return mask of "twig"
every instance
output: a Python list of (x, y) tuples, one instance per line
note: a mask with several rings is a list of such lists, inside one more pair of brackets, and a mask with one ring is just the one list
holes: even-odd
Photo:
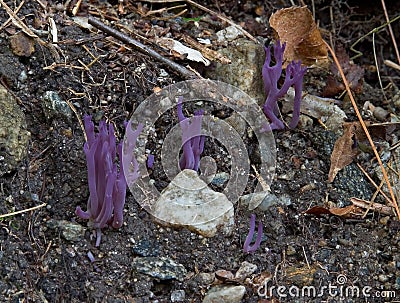
[(395, 63), (390, 60), (384, 60), (384, 64), (392, 68), (396, 69), (400, 71), (400, 65)]
[(75, 114), (77, 118), (84, 135), (85, 141), (86, 143), (87, 139), (87, 135), (85, 131), (85, 129), (79, 114), (78, 113), (75, 107), (70, 100), (66, 100), (66, 102), (71, 109)]
[(396, 41), (396, 39), (393, 32), (391, 25), (389, 21), (390, 21), (387, 11), (385, 3), (385, 0), (381, 0), (382, 5), (384, 12), (386, 20), (388, 24), (388, 27), (389, 31), (392, 41), (394, 47), (398, 62), (400, 65), (400, 56)]
[(173, 61), (166, 58), (147, 46), (135, 40), (119, 31), (116, 30), (106, 25), (97, 19), (93, 17), (89, 16), (88, 19), (88, 23), (119, 40), (129, 44), (137, 49), (141, 52), (145, 54), (149, 55), (153, 57), (159, 61), (165, 64), (172, 69), (181, 74), (184, 78), (189, 79), (198, 79), (199, 77), (195, 74), (186, 68), (178, 64)]
[(372, 36), (373, 50), (373, 54), (376, 68), (379, 84), (383, 95), (386, 101), (387, 101), (387, 99), (383, 85), (381, 77), (380, 72), (379, 66), (376, 53), (375, 40), (375, 33), (373, 33)]
[(191, 0), (185, 0), (187, 3), (201, 9), (202, 10), (208, 13), (216, 16), (220, 19), (224, 21), (233, 26), (242, 32), (243, 34), (254, 42), (258, 43), (257, 39), (254, 37), (240, 26), (235, 23), (227, 18), (205, 7)]
[(373, 29), (369, 32), (361, 37), (355, 42), (350, 46), (350, 50), (356, 53), (357, 54), (349, 59), (353, 60), (363, 55), (363, 53), (362, 52), (355, 49), (354, 48), (356, 45), (366, 37), (373, 33), (377, 33), (382, 29), (388, 25), (400, 19), (400, 15), (398, 16), (397, 16), (391, 20)]
[(82, 1), (83, 0), (78, 0), (75, 6), (73, 7), (72, 12), (73, 16), (77, 16), (76, 15), (78, 12), (80, 8)]
[(372, 149), (381, 169), (386, 183), (390, 193), (391, 201), (396, 211), (396, 214), (399, 220), (400, 218), (400, 211), (396, 201), (392, 187), (388, 178), (388, 176), (378, 152), (374, 143), (363, 120), (354, 98), (351, 91), (349, 84), (341, 66), (333, 50), (329, 44), (324, 41), (332, 56), (337, 66), (349, 97), (352, 103), (354, 110), (367, 137)]
[(24, 31), (24, 33), (31, 37), (35, 39), (37, 39), (38, 42), (43, 45), (46, 45), (46, 43), (42, 40), (25, 25), (15, 12), (11, 10), (3, 0), (0, 0), (0, 3), (4, 8), (12, 20), (14, 24)]
[(184, 1), (189, 4), (198, 8), (208, 13), (217, 17), (227, 23), (233, 26), (242, 32), (243, 34), (254, 42), (258, 43), (257, 39), (254, 37), (240, 26), (235, 23), (234, 22), (218, 13), (215, 12), (191, 0), (144, 0), (145, 2), (154, 3), (170, 3)]
[(37, 42), (38, 42), (40, 46), (44, 46), (49, 50), (56, 62), (60, 62), (60, 57), (55, 46), (51, 43), (47, 43), (44, 41), (38, 36), (20, 19), (15, 12), (11, 10), (3, 0), (0, 0), (0, 5), (3, 6), (15, 25), (21, 29), (25, 34), (31, 37)]
[(12, 216), (26, 212), (32, 211), (37, 209), (40, 208), (41, 208), (47, 205), (46, 203), (42, 203), (42, 204), (26, 209), (18, 211), (13, 212), (11, 213), (0, 215), (0, 218), (4, 218), (7, 217)]
[[(9, 22), (13, 20), (11, 19), (13, 18), (9, 17), (6, 22), (5, 21), (1, 27), (0, 25), (0, 31), (4, 30), (2, 29), (5, 28), (7, 25), (8, 27)], [(15, 10), (14, 13), (17, 14), (20, 10), (24, 4), (26, 2), (24, 1), (23, 0)]]

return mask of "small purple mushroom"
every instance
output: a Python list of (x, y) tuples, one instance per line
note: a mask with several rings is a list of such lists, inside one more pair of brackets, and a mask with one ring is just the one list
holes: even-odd
[(152, 169), (154, 164), (154, 160), (155, 158), (153, 154), (149, 154), (147, 160), (147, 167), (151, 169)]

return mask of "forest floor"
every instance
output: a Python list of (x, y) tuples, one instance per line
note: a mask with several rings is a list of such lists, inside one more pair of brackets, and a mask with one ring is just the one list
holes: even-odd
[[(400, 197), (399, 172), (400, 162), (399, 129), (394, 122), (400, 121), (400, 71), (388, 65), (386, 60), (399, 63), (388, 28), (383, 9), (376, 1), (271, 1), (205, 1), (212, 14), (185, 1), (157, 3), (150, 1), (83, 1), (79, 7), (76, 1), (59, 2), (32, 0), (28, 1), (4, 1), (13, 11), (21, 4), (17, 16), (43, 40), (44, 44), (25, 39), (11, 41), (21, 29), (15, 22), (7, 22), (10, 16), (0, 5), (0, 81), (16, 98), (25, 115), (30, 137), (26, 156), (16, 168), (0, 177), (0, 215), (42, 205), (34, 210), (0, 218), (0, 302), (201, 302), (214, 285), (245, 286), (244, 302), (394, 302), (400, 299), (400, 225), (394, 211), (389, 215), (370, 210), (361, 215), (304, 214), (313, 206), (342, 208), (350, 206), (352, 197), (371, 201), (376, 189), (359, 168), (363, 168), (379, 186), (383, 179), (376, 159), (367, 142), (355, 142), (358, 152), (353, 162), (340, 171), (333, 182), (328, 182), (332, 151), (338, 136), (313, 117), (296, 128), (274, 131), (276, 150), (276, 170), (271, 186), (272, 193), (285, 203), (255, 212), (265, 229), (260, 249), (250, 254), (243, 253), (243, 244), (249, 229), (250, 211), (242, 205), (235, 205), (234, 232), (228, 236), (218, 233), (215, 237), (205, 238), (185, 229), (175, 229), (157, 224), (131, 193), (127, 193), (124, 224), (119, 230), (104, 229), (101, 245), (96, 248), (92, 230), (74, 213), (77, 206), (85, 207), (89, 195), (86, 164), (83, 146), (85, 138), (80, 122), (85, 114), (91, 114), (96, 124), (102, 119), (115, 125), (117, 138), (124, 138), (124, 123), (147, 97), (167, 86), (187, 79), (182, 73), (93, 27), (88, 28), (84, 18), (90, 15), (157, 51), (162, 56), (203, 75), (209, 67), (170, 53), (156, 44), (155, 36), (181, 40), (182, 36), (216, 38), (215, 33), (229, 26), (217, 16), (226, 16), (260, 41), (273, 38), (268, 22), (271, 13), (293, 4), (306, 5), (313, 12), (324, 39), (335, 48), (340, 44), (352, 58), (351, 46), (360, 38), (355, 48), (363, 53), (353, 63), (364, 71), (353, 93), (364, 120), (379, 125), (379, 136), (372, 137), (386, 166), (398, 201)], [(186, 268), (182, 279), (167, 278), (143, 273), (133, 265), (134, 258), (147, 256), (170, 259)], [(323, 97), (330, 70), (310, 67), (304, 78), (303, 92)], [(74, 110), (68, 115), (58, 112), (51, 116), (43, 110), (43, 96), (52, 90)], [(218, 168), (229, 173), (225, 150), (214, 140), (207, 140), (203, 154), (217, 159)], [(337, 104), (347, 115), (347, 122), (359, 121), (343, 88), (332, 96), (339, 100)], [(159, 118), (155, 129), (161, 140), (178, 120), (172, 111)], [(279, 287), (313, 287), (321, 292), (321, 296), (295, 296), (275, 291)], [(157, 161), (151, 176), (159, 188), (164, 188), (169, 182)], [(256, 271), (241, 278), (229, 277), (229, 272), (235, 274), (245, 260), (256, 266)], [(58, 43), (50, 48), (49, 17), (53, 19), (58, 30)], [(386, 1), (389, 19), (400, 16), (400, 2)], [(366, 101), (383, 110), (383, 117), (362, 109)], [(256, 144), (246, 136), (244, 140), (253, 159), (257, 158)], [(222, 119), (230, 115), (211, 105), (207, 110)], [(156, 154), (160, 152), (158, 141), (153, 139), (147, 148)], [(339, 288), (365, 291), (357, 296), (339, 292)], [(398, 20), (391, 23), (395, 38), (400, 36), (400, 24)], [(374, 202), (392, 206), (382, 195), (378, 194)], [(262, 293), (262, 286), (275, 287), (270, 296)], [(256, 178), (253, 170), (247, 190), (253, 189)], [(94, 263), (88, 257), (89, 251), (94, 257)], [(338, 291), (329, 293), (330, 285)], [(389, 195), (385, 184), (382, 189)]]

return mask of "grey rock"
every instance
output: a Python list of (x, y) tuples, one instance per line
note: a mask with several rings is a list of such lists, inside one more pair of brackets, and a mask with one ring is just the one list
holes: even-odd
[(215, 69), (208, 72), (206, 76), (216, 80), (223, 81), (237, 87), (247, 93), (251, 97), (255, 99), (258, 104), (264, 104), (265, 99), (262, 76), (262, 67), (264, 63), (265, 53), (262, 45), (253, 42), (243, 38), (233, 41), (227, 48), (218, 51), (232, 61), (230, 64), (223, 64), (217, 63)]
[(134, 253), (140, 256), (146, 257), (150, 257), (150, 256), (154, 257), (158, 255), (159, 251), (159, 249), (158, 244), (154, 242), (147, 239), (142, 239), (138, 241), (138, 242), (134, 244), (133, 249)]
[(72, 111), (70, 107), (68, 105), (59, 95), (56, 91), (46, 91), (43, 96), (43, 100), (42, 107), (47, 119), (50, 120), (56, 117), (62, 117), (66, 119), (68, 121), (70, 121), (72, 117)]
[(192, 170), (184, 170), (179, 173), (163, 191), (153, 207), (152, 214), (160, 224), (179, 228), (184, 227), (205, 237), (211, 237), (215, 236), (218, 230), (222, 230), (223, 233), (227, 235), (231, 234), (234, 224), (234, 212), (233, 205), (223, 193), (216, 192), (209, 188), (205, 182)]
[(24, 113), (20, 109), (14, 97), (2, 86), (0, 86), (0, 176), (10, 172), (15, 169), (21, 160), (26, 156), (27, 150), (27, 145), (30, 138), (30, 132), (28, 131)]
[(132, 265), (132, 269), (136, 271), (153, 277), (162, 280), (167, 280), (176, 279), (182, 282), (187, 272), (184, 266), (167, 257), (138, 257), (133, 259)]
[(232, 41), (243, 35), (242, 31), (241, 31), (235, 26), (230, 26), (226, 28), (222, 30), (221, 30), (216, 33), (218, 43), (219, 42)]
[[(198, 274), (198, 280), (201, 285), (205, 285), (212, 284), (215, 279), (215, 275), (214, 273), (210, 273), (202, 272)], [(399, 266), (400, 268), (400, 265)]]
[(229, 174), (225, 172), (221, 172), (216, 174), (215, 175), (211, 182), (214, 185), (222, 188), (224, 185), (229, 179)]
[(270, 192), (266, 191), (261, 191), (263, 192), (258, 192), (245, 195), (244, 195), (240, 198), (240, 202), (244, 205), (247, 205), (249, 210), (253, 210), (257, 208), (263, 211), (265, 211), (272, 206), (277, 204), (282, 205), (290, 205), (291, 203), (290, 198), (286, 196), (278, 197)]
[(239, 280), (243, 281), (257, 270), (257, 265), (251, 263), (246, 261), (242, 262), (240, 267), (236, 273), (235, 274), (235, 278)]
[(171, 302), (183, 302), (185, 298), (185, 291), (183, 290), (176, 290), (171, 293)]
[(205, 296), (205, 297), (202, 302), (205, 303), (240, 303), (244, 295), (246, 290), (244, 286), (240, 285), (241, 286), (215, 286), (210, 289)]
[(61, 231), (61, 234), (66, 240), (71, 241), (76, 241), (80, 240), (83, 236), (85, 231), (85, 228), (79, 224), (65, 220), (50, 220), (47, 222), (47, 226), (52, 229), (57, 229)]
[(225, 119), (225, 122), (229, 123), (242, 138), (245, 135), (246, 131), (246, 122), (238, 113), (234, 112), (232, 115)]

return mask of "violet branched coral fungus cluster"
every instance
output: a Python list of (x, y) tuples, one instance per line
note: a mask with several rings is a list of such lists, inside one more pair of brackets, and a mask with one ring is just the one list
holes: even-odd
[(290, 87), (294, 85), (295, 94), (294, 101), (294, 105), (291, 123), (289, 125), (290, 128), (295, 128), (299, 121), (300, 111), (300, 107), (302, 96), (302, 85), (303, 77), (307, 69), (307, 68), (301, 66), (301, 61), (296, 62), (292, 61), (286, 68), (286, 74), (284, 82), (282, 86), (278, 89), (278, 82), (281, 76), (282, 71), (283, 57), (286, 44), (281, 45), (279, 39), (273, 47), (275, 61), (276, 61), (275, 65), (271, 66), (271, 51), (272, 47), (270, 48), (265, 47), (266, 57), (265, 62), (262, 69), (262, 73), (265, 91), (267, 98), (263, 108), (264, 113), (271, 122), (270, 129), (285, 129), (284, 123), (277, 117), (279, 111), (277, 103), (278, 99), (284, 96)]
[(204, 149), (204, 142), (205, 138), (204, 135), (201, 135), (201, 127), (202, 123), (203, 111), (202, 110), (195, 112), (195, 116), (190, 119), (185, 117), (183, 113), (182, 106), (183, 97), (181, 95), (178, 100), (178, 117), (179, 121), (182, 131), (182, 135), (183, 153), (180, 159), (179, 164), (181, 169), (190, 169), (198, 171), (200, 164), (200, 157)]
[[(95, 128), (90, 116), (86, 115), (84, 119), (85, 132), (87, 137), (87, 141), (84, 145), (84, 151), (86, 156), (88, 175), (88, 183), (90, 195), (87, 204), (87, 210), (83, 211), (79, 205), (76, 209), (76, 215), (83, 219), (90, 220), (90, 226), (96, 229), (96, 246), (99, 246), (101, 239), (101, 229), (108, 226), (115, 228), (121, 227), (123, 222), (123, 209), (125, 201), (127, 184), (124, 174), (122, 159), (122, 141), (116, 147), (116, 139), (112, 123), (107, 126), (106, 121), (100, 121), (99, 126), (99, 132), (95, 134)], [(141, 131), (141, 125), (137, 130), (130, 138), (134, 145), (138, 136)], [(119, 170), (116, 161), (117, 153), (121, 163)], [(138, 174), (136, 170), (136, 179)]]

